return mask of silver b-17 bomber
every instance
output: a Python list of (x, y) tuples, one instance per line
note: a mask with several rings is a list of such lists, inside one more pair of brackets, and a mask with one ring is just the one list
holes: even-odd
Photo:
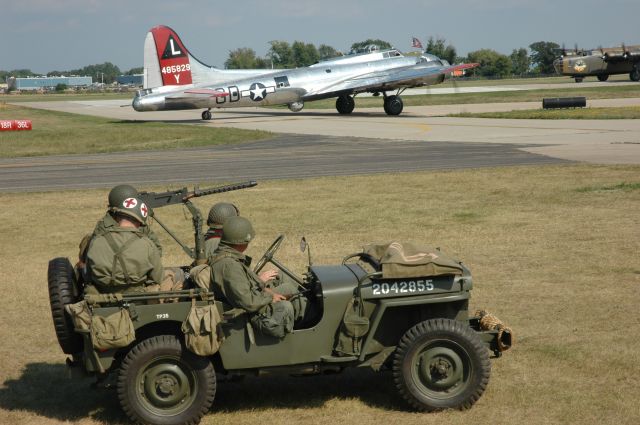
[(596, 76), (599, 81), (606, 81), (610, 75), (628, 73), (631, 81), (640, 81), (640, 45), (626, 46), (623, 43), (620, 47), (606, 48), (600, 48), (592, 50), (580, 50), (576, 47), (575, 49), (571, 50), (562, 49), (560, 57), (553, 63), (557, 73), (573, 77), (576, 82), (582, 82), (585, 77), (590, 76)]
[[(407, 57), (395, 49), (381, 51), (375, 50), (365, 53), (340, 57), (320, 62), (305, 68), (287, 69), (224, 70), (206, 65), (191, 55), (175, 32), (167, 26), (156, 26), (147, 33), (144, 48), (144, 88), (138, 91), (133, 101), (133, 109), (140, 111), (203, 109), (202, 120), (212, 119), (211, 109), (254, 106), (265, 106), (286, 104), (292, 112), (302, 111), (305, 102), (336, 97), (336, 110), (341, 114), (350, 114), (355, 108), (354, 95), (367, 92), (384, 96), (384, 111), (389, 115), (399, 115), (404, 108), (400, 94), (407, 88), (431, 85), (441, 83), (446, 75), (459, 70), (473, 68), (479, 64), (451, 65), (446, 61), (425, 53), (416, 57)], [(386, 95), (395, 90), (396, 94)]]

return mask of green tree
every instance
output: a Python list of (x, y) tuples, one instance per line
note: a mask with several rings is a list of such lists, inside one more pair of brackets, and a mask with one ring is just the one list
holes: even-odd
[(511, 73), (511, 61), (507, 56), (490, 49), (481, 49), (481, 50), (470, 52), (468, 56), (468, 62), (479, 63), (480, 67), (476, 71), (477, 74), (489, 77), (505, 77)]
[(133, 68), (127, 71), (126, 71), (124, 75), (139, 75), (144, 73), (144, 68), (142, 67), (135, 67), (137, 68)]
[(320, 60), (324, 60), (342, 55), (341, 53), (331, 46), (325, 45), (326, 44), (321, 44), (318, 48), (318, 52)]
[(256, 64), (258, 59), (254, 50), (250, 48), (239, 48), (229, 52), (229, 56), (224, 64), (226, 69), (252, 69), (257, 67)]
[(98, 82), (103, 82), (103, 80), (105, 84), (110, 84), (115, 81), (117, 76), (121, 75), (120, 69), (115, 65), (109, 62), (106, 62), (102, 64), (89, 65), (77, 70), (72, 70), (67, 73), (73, 75), (88, 76), (92, 76)]
[(305, 44), (304, 42), (299, 41), (295, 41), (292, 46), (292, 50), (293, 62), (295, 67), (303, 67), (311, 65), (318, 62), (320, 57), (317, 49), (314, 44), (309, 43)]
[(530, 65), (530, 60), (526, 48), (520, 48), (518, 49), (514, 49), (511, 54), (510, 57), (512, 69), (512, 73), (515, 75), (522, 76), (527, 73), (528, 73)]
[(65, 91), (68, 87), (68, 85), (63, 83), (58, 83), (55, 87), (55, 91), (57, 92), (61, 92)]
[(29, 69), (18, 69), (14, 70), (8, 72), (9, 76), (19, 78), (21, 78), (34, 77), (38, 75), (34, 73)]
[(359, 42), (353, 43), (351, 46), (351, 53), (360, 53), (365, 52), (367, 47), (371, 45), (377, 45), (381, 50), (388, 49), (392, 48), (392, 45), (386, 41), (378, 39), (369, 39)]
[(293, 56), (293, 52), (291, 47), (288, 42), (275, 40), (270, 42), (271, 47), (267, 55), (274, 68), (290, 68), (294, 66)]
[(556, 55), (555, 51), (561, 47), (555, 42), (549, 42), (541, 41), (533, 43), (528, 47), (531, 49), (531, 63), (535, 66), (537, 71), (542, 74), (553, 74), (555, 71), (553, 65)]
[(445, 47), (446, 40), (443, 38), (439, 38), (435, 39), (431, 36), (429, 37), (425, 51), (449, 62), (450, 63), (455, 63), (457, 55), (455, 47), (449, 44)]

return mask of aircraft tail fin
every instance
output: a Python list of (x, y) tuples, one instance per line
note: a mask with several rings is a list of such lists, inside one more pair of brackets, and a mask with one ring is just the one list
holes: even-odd
[(204, 81), (218, 69), (204, 64), (191, 55), (175, 31), (166, 26), (160, 25), (151, 29), (147, 34), (144, 45), (144, 88), (151, 88), (163, 86), (179, 86), (199, 83)]

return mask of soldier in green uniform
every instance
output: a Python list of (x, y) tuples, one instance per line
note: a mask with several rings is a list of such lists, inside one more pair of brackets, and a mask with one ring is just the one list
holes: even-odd
[(145, 235), (141, 229), (147, 222), (148, 208), (139, 198), (131, 197), (124, 200), (121, 206), (113, 209), (113, 218), (115, 225), (106, 227), (103, 233), (93, 238), (89, 244), (86, 257), (87, 262), (88, 280), (85, 292), (89, 293), (116, 292), (128, 293), (145, 291), (145, 287), (153, 285), (156, 292), (163, 278), (163, 268), (159, 251), (149, 237)]
[(303, 320), (307, 311), (307, 299), (301, 294), (293, 284), (274, 279), (277, 275), (277, 271), (269, 270), (258, 275), (249, 268), (250, 258), (243, 254), (249, 243), (256, 236), (250, 221), (243, 217), (231, 217), (224, 222), (220, 246), (209, 259), (211, 271), (212, 290), (218, 299), (225, 300), (234, 307), (243, 309), (249, 313), (251, 323), (255, 329), (263, 334), (281, 338), (293, 330), (294, 323)]
[[(79, 245), (79, 260), (76, 268), (79, 270), (83, 268), (85, 263), (87, 250), (92, 239), (103, 234), (116, 226), (117, 224), (114, 216), (117, 209), (122, 207), (123, 202), (129, 198), (138, 198), (138, 192), (135, 188), (129, 185), (124, 184), (113, 187), (108, 196), (108, 209), (104, 216), (97, 222), (93, 232), (84, 236)], [(151, 229), (149, 225), (146, 223), (140, 227), (140, 231), (153, 241), (159, 251), (160, 257), (162, 254), (162, 247), (156, 235)]]
[(207, 259), (213, 254), (219, 245), (222, 232), (222, 227), (225, 221), (230, 217), (239, 216), (239, 210), (234, 204), (221, 202), (213, 205), (210, 210), (208, 215), (207, 224), (209, 228), (205, 234), (205, 255)]

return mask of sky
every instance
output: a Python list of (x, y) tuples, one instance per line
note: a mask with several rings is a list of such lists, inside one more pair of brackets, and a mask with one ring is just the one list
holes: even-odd
[(443, 38), (457, 49), (459, 55), (465, 55), (471, 51), (487, 48), (506, 54), (537, 41), (552, 41), (571, 49), (576, 43), (582, 48), (609, 47), (622, 44), (640, 44), (640, 0), (468, 0), (446, 1), (424, 0), (271, 0), (267, 1), (243, 0), (218, 2), (198, 0), (189, 2), (161, 0), (2, 0), (0, 8), (0, 70), (29, 69), (37, 73), (77, 69), (88, 65), (111, 62), (124, 71), (143, 65), (143, 46), (145, 35), (151, 27), (161, 24), (173, 28), (193, 55), (204, 63), (222, 67), (230, 51), (242, 47), (253, 48), (260, 57), (266, 54), (271, 40), (302, 41), (317, 45), (326, 44), (346, 53), (352, 43), (370, 38), (386, 40), (402, 51), (411, 51), (411, 38), (415, 36), (425, 44), (430, 36)]

